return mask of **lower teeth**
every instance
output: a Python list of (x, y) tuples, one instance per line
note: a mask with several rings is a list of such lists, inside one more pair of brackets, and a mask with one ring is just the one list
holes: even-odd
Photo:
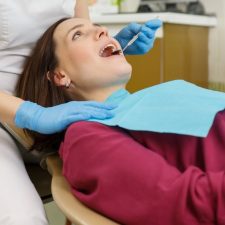
[(112, 55), (116, 55), (121, 53), (121, 50), (117, 50), (113, 52), (112, 51)]

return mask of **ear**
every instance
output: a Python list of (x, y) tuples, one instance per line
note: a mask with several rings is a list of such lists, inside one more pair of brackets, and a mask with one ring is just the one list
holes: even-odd
[(57, 86), (67, 86), (71, 81), (69, 77), (70, 76), (68, 76), (62, 71), (57, 71), (57, 70), (53, 72), (48, 72), (47, 75), (47, 79), (53, 82), (55, 82), (53, 83)]

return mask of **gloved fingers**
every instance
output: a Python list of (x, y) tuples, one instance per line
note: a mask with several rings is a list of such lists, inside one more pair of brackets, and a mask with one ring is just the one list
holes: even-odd
[[(96, 107), (96, 104), (92, 105), (90, 102), (89, 105), (85, 102), (83, 103), (80, 102), (78, 103), (74, 105), (73, 104), (66, 108), (61, 108), (64, 110), (58, 110), (57, 113), (57, 117), (63, 119), (61, 118), (65, 118), (69, 116), (76, 116), (80, 114), (93, 114), (101, 112), (103, 114), (110, 116), (112, 116), (112, 111), (110, 110), (115, 109), (111, 107), (114, 105), (107, 107), (109, 106), (103, 107), (100, 104), (100, 108)], [(54, 108), (52, 108), (53, 110), (54, 110)]]
[(84, 121), (90, 119), (91, 117), (92, 116), (88, 113), (81, 113), (83, 114), (76, 115), (72, 115), (66, 118), (65, 123), (66, 127), (67, 126), (72, 123), (80, 121)]
[(142, 45), (145, 49), (146, 47), (147, 46), (148, 46), (148, 50), (147, 48), (148, 51), (153, 45), (154, 40), (154, 36), (150, 38), (147, 36), (145, 35), (147, 34), (141, 33), (140, 34), (138, 38), (138, 41), (143, 44), (139, 44), (140, 48)]
[(94, 111), (90, 113), (91, 118), (94, 119), (105, 119), (112, 118), (114, 115), (114, 113), (109, 111), (95, 111), (94, 113)]
[(93, 119), (107, 119), (112, 117), (113, 115), (112, 113), (101, 111), (97, 111), (93, 112), (94, 111), (87, 113), (87, 112), (85, 113), (81, 113), (77, 115), (72, 115), (66, 118), (66, 121), (65, 122), (67, 127), (70, 123), (81, 121), (84, 121), (92, 118)]
[[(155, 30), (152, 29), (144, 25), (143, 25), (140, 32), (146, 36), (147, 38), (151, 39), (155, 37)], [(140, 37), (140, 34), (139, 35)]]
[(114, 113), (112, 111), (105, 109), (95, 108), (87, 106), (87, 108), (86, 106), (83, 110), (84, 113), (86, 113), (90, 114), (91, 118), (101, 119), (110, 118), (114, 116)]
[[(73, 111), (70, 110), (70, 115), (75, 117), (78, 116), (80, 117), (80, 114), (84, 115), (84, 117), (90, 119), (88, 118), (92, 118), (101, 119), (110, 118), (114, 116), (114, 113), (111, 111), (107, 109), (103, 108), (98, 108), (90, 106), (86, 106), (82, 105), (83, 106), (79, 107)], [(63, 114), (58, 117), (65, 117), (65, 118), (69, 116), (67, 111), (64, 116), (64, 111)]]
[(113, 109), (117, 107), (117, 105), (113, 104), (105, 103), (101, 103), (93, 101), (85, 101), (81, 103), (84, 104), (86, 106), (90, 106), (96, 108), (109, 110)]
[(133, 37), (135, 35), (140, 31), (141, 27), (141, 25), (136, 23), (131, 23), (128, 25), (119, 32), (114, 38), (120, 43), (122, 49), (123, 48), (127, 45), (127, 44)]
[(150, 20), (145, 23), (146, 26), (150, 28), (155, 30), (162, 26), (162, 21), (159, 19), (152, 19), (154, 20)]

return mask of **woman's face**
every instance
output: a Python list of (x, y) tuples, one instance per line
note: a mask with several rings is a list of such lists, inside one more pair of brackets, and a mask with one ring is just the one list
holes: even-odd
[(106, 28), (93, 24), (89, 20), (78, 18), (71, 18), (61, 23), (56, 29), (53, 37), (56, 44), (56, 53), (59, 63), (57, 70), (69, 76), (72, 82), (75, 86), (77, 90), (87, 91), (105, 88), (117, 85), (125, 85), (129, 80), (131, 73), (131, 67), (122, 53), (113, 55), (110, 53), (114, 50), (121, 49), (119, 43), (113, 38), (108, 36)]

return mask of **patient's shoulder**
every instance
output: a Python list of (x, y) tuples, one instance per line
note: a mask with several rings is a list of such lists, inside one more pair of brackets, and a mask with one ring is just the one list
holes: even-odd
[(86, 133), (101, 131), (110, 131), (114, 129), (113, 127), (110, 127), (103, 124), (97, 122), (87, 121), (79, 121), (74, 123), (69, 126), (66, 132), (66, 134), (77, 133), (81, 134), (80, 133), (80, 132), (84, 133), (88, 134)]
[(77, 121), (79, 122), (75, 122), (70, 125), (67, 130), (70, 131), (72, 128), (72, 130), (76, 129), (74, 130), (79, 129), (88, 129), (99, 128), (108, 127), (105, 125), (97, 122), (89, 121)]
[(97, 136), (104, 134), (104, 137), (106, 134), (119, 133), (124, 133), (125, 132), (122, 128), (110, 126), (105, 125), (97, 122), (89, 121), (80, 121), (74, 123), (69, 126), (66, 132), (66, 136), (75, 137), (76, 135), (76, 139), (79, 136), (84, 136), (85, 134), (86, 138), (88, 135), (89, 137), (94, 136), (96, 137)]

